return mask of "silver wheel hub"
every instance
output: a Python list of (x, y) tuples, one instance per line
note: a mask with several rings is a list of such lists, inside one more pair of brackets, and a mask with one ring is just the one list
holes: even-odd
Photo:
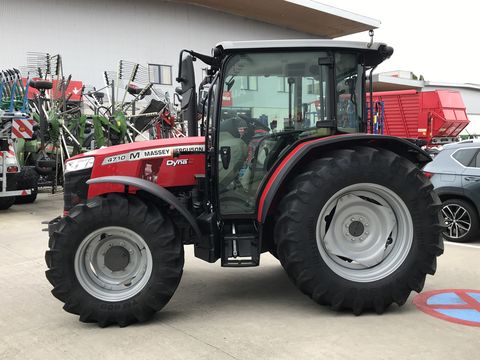
[(463, 207), (457, 204), (452, 204), (445, 205), (442, 209), (442, 214), (445, 220), (445, 224), (447, 225), (447, 230), (443, 233), (451, 238), (459, 239), (463, 237), (470, 231), (471, 225), (471, 220), (469, 212)]
[(128, 299), (135, 295), (144, 288), (150, 277), (152, 270), (152, 258), (149, 248), (141, 236), (129, 229), (121, 227), (104, 227), (89, 234), (82, 242), (76, 252), (74, 263), (75, 272), (80, 285), (93, 296), (104, 301), (120, 301)]
[(329, 199), (321, 211), (317, 223), (317, 244), (320, 254), (326, 263), (334, 272), (343, 277), (353, 281), (365, 282), (378, 280), (389, 275), (398, 268), (405, 259), (413, 241), (413, 223), (408, 209), (402, 199), (391, 190), (383, 186), (369, 183), (362, 183), (347, 187), (338, 192)]

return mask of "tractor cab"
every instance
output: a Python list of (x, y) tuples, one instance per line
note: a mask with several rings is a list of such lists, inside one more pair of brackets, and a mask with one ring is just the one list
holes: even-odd
[[(178, 80), (182, 86), (177, 91), (182, 97), (183, 118), (189, 122), (189, 135), (196, 135), (198, 130), (206, 137), (207, 160), (206, 179), (208, 197), (212, 223), (221, 221), (220, 237), (232, 237), (232, 232), (238, 234), (239, 223), (248, 234), (257, 234), (255, 227), (259, 206), (260, 196), (276, 166), (297, 144), (318, 138), (344, 134), (367, 133), (367, 119), (365, 99), (366, 73), (392, 54), (393, 49), (383, 44), (370, 44), (332, 41), (328, 40), (284, 40), (275, 41), (222, 42), (213, 49), (211, 57), (188, 51), (181, 52)], [(195, 84), (193, 62), (197, 58), (211, 65), (199, 88), (199, 101), (195, 100)], [(238, 239), (237, 244), (227, 244), (227, 250), (222, 259), (223, 265), (232, 264), (227, 259), (232, 255), (235, 259), (241, 257), (241, 251), (232, 250), (241, 247)], [(251, 250), (247, 244), (248, 262), (258, 263), (259, 249)], [(258, 240), (246, 236), (243, 242), (258, 245)], [(209, 261), (216, 260), (217, 256), (212, 256)]]

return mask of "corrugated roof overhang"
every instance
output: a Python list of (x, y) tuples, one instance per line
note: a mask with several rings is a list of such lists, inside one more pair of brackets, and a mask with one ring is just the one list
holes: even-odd
[(373, 85), (374, 91), (385, 91), (408, 90), (415, 90), (420, 91), (424, 85), (424, 81), (420, 80), (416, 80), (400, 78), (396, 77), (379, 74), (374, 74), (373, 79)]
[(301, 32), (314, 35), (320, 38), (325, 38), (329, 39), (356, 33), (379, 27), (381, 21), (343, 10), (311, 0), (174, 0), (177, 2), (186, 3), (209, 8), (219, 11), (287, 28)]

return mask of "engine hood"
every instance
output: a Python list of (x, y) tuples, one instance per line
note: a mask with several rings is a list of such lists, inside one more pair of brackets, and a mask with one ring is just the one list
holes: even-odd
[[(84, 157), (89, 157), (102, 158), (105, 164), (119, 162), (123, 159), (123, 161), (138, 160), (150, 154), (154, 155), (164, 153), (165, 155), (172, 154), (176, 150), (181, 151), (183, 147), (188, 146), (184, 152), (189, 150), (192, 145), (198, 147), (197, 151), (203, 148), (205, 141), (205, 137), (185, 137), (181, 138), (160, 139), (156, 140), (144, 141), (130, 143), (107, 147), (83, 153), (75, 156), (69, 159), (70, 160), (78, 159)], [(141, 151), (151, 150), (153, 152), (145, 154)], [(120, 158), (114, 159), (113, 156), (120, 156)], [(196, 150), (192, 148), (193, 149), (189, 151)]]
[[(77, 159), (83, 157), (94, 157), (94, 160), (90, 177), (91, 179), (109, 176), (124, 176), (138, 178), (153, 182), (165, 188), (196, 185), (196, 176), (205, 174), (205, 137), (186, 137), (137, 142), (109, 147), (85, 153), (72, 159)], [(124, 186), (117, 184), (90, 184), (88, 192), (88, 198), (111, 192), (124, 192)]]

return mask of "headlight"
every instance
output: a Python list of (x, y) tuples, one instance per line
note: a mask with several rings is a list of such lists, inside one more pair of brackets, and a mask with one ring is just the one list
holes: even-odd
[(78, 159), (70, 160), (66, 162), (65, 173), (69, 172), (82, 170), (92, 168), (94, 164), (94, 157), (84, 157)]
[[(18, 171), (18, 164), (17, 160), (15, 156), (7, 156), (5, 158), (6, 172), (11, 173), (19, 172)], [(3, 171), (3, 160), (1, 154), (0, 155), (0, 175)], [(1, 188), (1, 184), (0, 186)]]
[[(8, 166), (14, 166), (18, 165), (17, 160), (15, 156), (9, 156), (5, 158), (5, 164)], [(2, 163), (2, 158), (0, 153), (0, 166)]]

